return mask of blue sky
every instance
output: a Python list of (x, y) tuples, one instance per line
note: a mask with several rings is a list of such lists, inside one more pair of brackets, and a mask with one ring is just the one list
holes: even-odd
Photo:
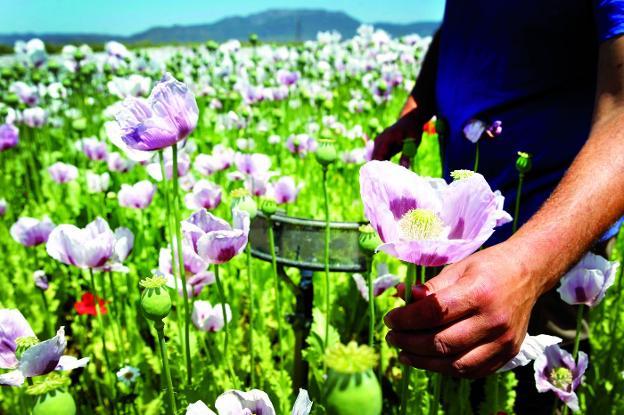
[(27, 32), (83, 32), (126, 35), (135, 33), (153, 26), (162, 25), (208, 23), (230, 15), (244, 15), (261, 11), (271, 8), (318, 8), (343, 11), (362, 21), (368, 22), (381, 21), (401, 23), (425, 20), (441, 20), (445, 0), (305, 0), (146, 0), (0, 0), (0, 33)]

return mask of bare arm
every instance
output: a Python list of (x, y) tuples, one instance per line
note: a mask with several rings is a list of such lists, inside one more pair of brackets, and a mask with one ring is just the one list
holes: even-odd
[(388, 335), (388, 342), (402, 349), (400, 358), (403, 362), (422, 368), (467, 377), (477, 377), (487, 375), (503, 365), (518, 352), (526, 333), (531, 312), (538, 298), (557, 283), (561, 277), (590, 247), (594, 242), (624, 211), (624, 92), (624, 36), (604, 43), (601, 47), (598, 68), (597, 96), (592, 127), (589, 138), (553, 194), (538, 212), (509, 240), (474, 254), (464, 260), (445, 268), (439, 275), (414, 291), (416, 302), (391, 311), (385, 319), (391, 330)]
[[(603, 44), (600, 48), (596, 103), (593, 124), (589, 139), (550, 198), (531, 220), (508, 242), (521, 251), (524, 257), (531, 260), (538, 269), (551, 271), (543, 273), (541, 290), (546, 290), (555, 285), (561, 275), (585, 253), (601, 234), (624, 213), (624, 124), (624, 37), (620, 37)], [(536, 258), (535, 251), (550, 253)]]

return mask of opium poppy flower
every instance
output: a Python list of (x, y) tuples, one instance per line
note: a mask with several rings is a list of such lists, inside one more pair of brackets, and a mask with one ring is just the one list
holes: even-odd
[[(86, 315), (96, 316), (97, 314), (95, 303), (95, 298), (92, 293), (86, 292), (82, 296), (80, 301), (75, 302), (74, 307), (76, 311), (79, 315)], [(98, 298), (99, 309), (101, 314), (106, 314), (107, 312), (106, 303), (102, 298)]]
[(404, 261), (424, 266), (439, 266), (459, 261), (476, 251), (494, 232), (494, 228), (510, 221), (511, 217), (502, 210), (502, 196), (492, 191), (485, 179), (479, 174), (467, 171), (457, 171), (453, 176), (456, 180), (449, 184), (441, 180), (432, 180), (418, 175), (400, 166), (390, 162), (373, 161), (364, 165), (360, 171), (361, 194), (366, 215), (384, 243), (377, 249)]

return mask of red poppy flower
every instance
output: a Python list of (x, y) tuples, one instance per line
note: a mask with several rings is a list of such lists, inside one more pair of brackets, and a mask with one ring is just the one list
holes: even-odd
[[(85, 314), (93, 316), (97, 315), (96, 313), (95, 298), (92, 293), (86, 292), (82, 296), (80, 301), (75, 302), (74, 307), (76, 311), (79, 315), (85, 315)], [(106, 301), (100, 298), (98, 298), (99, 309), (101, 314), (107, 314)]]
[(424, 124), (423, 128), (423, 132), (425, 132), (429, 134), (436, 134), (436, 121), (433, 119)]

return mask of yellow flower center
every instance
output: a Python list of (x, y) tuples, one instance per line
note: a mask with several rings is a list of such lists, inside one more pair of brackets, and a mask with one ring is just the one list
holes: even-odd
[(406, 240), (423, 240), (434, 239), (442, 234), (444, 227), (444, 223), (443, 222), (434, 211), (427, 209), (412, 209), (405, 213), (398, 223), (400, 237)]
[(559, 389), (564, 390), (568, 390), (573, 381), (573, 376), (571, 371), (568, 368), (560, 367), (559, 368), (555, 368), (551, 371), (550, 376), (550, 380), (553, 385)]
[(475, 173), (475, 172), (471, 170), (461, 169), (459, 170), (455, 170), (450, 173), (451, 177), (455, 180), (460, 180), (472, 177)]

